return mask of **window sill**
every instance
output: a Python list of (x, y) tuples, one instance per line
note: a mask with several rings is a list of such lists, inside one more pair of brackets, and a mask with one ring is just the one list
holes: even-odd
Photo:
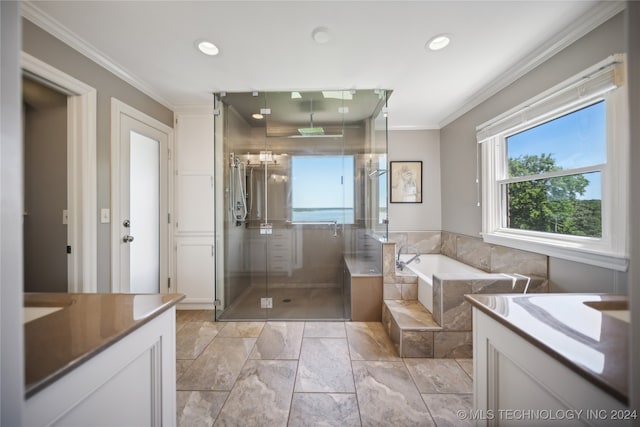
[(497, 231), (497, 232), (483, 234), (483, 240), (487, 243), (499, 245), (542, 254), (553, 257), (624, 272), (628, 270), (629, 261), (627, 257), (617, 254), (595, 249), (582, 247), (577, 244), (538, 237), (532, 237)]

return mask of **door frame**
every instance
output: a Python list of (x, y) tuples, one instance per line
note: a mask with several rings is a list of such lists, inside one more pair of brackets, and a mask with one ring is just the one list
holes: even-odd
[(25, 52), (21, 52), (21, 69), (30, 76), (50, 86), (53, 84), (59, 91), (67, 95), (67, 207), (69, 215), (67, 234), (68, 244), (72, 249), (68, 259), (68, 293), (97, 292), (97, 159), (96, 155), (97, 135), (96, 121), (97, 111), (97, 93), (96, 89)]
[(165, 180), (165, 188), (160, 190), (160, 224), (166, 226), (161, 228), (160, 245), (160, 293), (169, 293), (173, 268), (172, 257), (173, 238), (171, 212), (173, 188), (173, 161), (172, 156), (174, 133), (174, 129), (115, 98), (111, 98), (111, 217), (111, 293), (125, 293), (129, 291), (121, 281), (120, 276), (121, 265), (120, 260), (120, 240), (122, 236), (119, 222), (121, 181), (120, 150), (121, 143), (120, 139), (122, 122), (121, 116), (126, 115), (166, 135), (167, 139), (167, 153), (161, 153), (161, 162), (160, 166), (161, 180)]

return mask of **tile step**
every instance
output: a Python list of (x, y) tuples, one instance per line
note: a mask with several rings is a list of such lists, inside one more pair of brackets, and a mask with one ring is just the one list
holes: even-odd
[(439, 331), (443, 329), (433, 318), (432, 313), (427, 310), (418, 300), (385, 300), (384, 303), (389, 313), (393, 318), (399, 329), (411, 331)]
[(417, 300), (385, 300), (383, 307), (383, 324), (400, 357), (409, 357), (430, 358), (434, 358), (434, 334), (438, 334), (442, 331), (442, 327), (435, 322), (430, 312)]

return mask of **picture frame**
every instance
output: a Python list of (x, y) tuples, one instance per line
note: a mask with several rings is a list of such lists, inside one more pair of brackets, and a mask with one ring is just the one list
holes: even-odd
[(422, 161), (390, 161), (390, 203), (422, 203)]

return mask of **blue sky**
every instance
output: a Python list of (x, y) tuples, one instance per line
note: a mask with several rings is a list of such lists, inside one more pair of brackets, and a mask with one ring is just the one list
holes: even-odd
[[(582, 167), (606, 162), (606, 128), (605, 103), (602, 101), (539, 126), (508, 137), (508, 158), (516, 158), (526, 154), (552, 154), (558, 166), (567, 169)], [(601, 177), (599, 173), (584, 174), (590, 183), (581, 199), (601, 199)]]
[[(350, 156), (292, 156), (292, 208), (318, 208), (353, 207), (354, 193), (354, 158)], [(343, 185), (341, 178), (345, 177)]]

